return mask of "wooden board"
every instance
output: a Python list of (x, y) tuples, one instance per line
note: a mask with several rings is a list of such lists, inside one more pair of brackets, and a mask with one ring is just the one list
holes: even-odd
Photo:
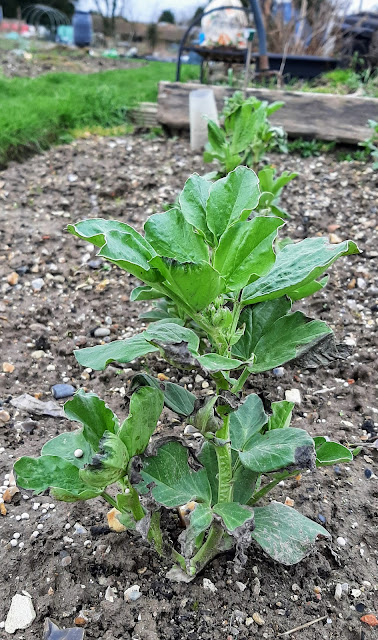
[[(343, 96), (330, 94), (309, 93), (253, 88), (247, 90), (247, 94), (271, 102), (279, 100), (285, 101), (285, 106), (272, 115), (271, 120), (272, 124), (282, 125), (290, 137), (302, 137), (349, 143), (357, 143), (364, 140), (372, 134), (367, 124), (368, 119), (378, 120), (378, 99), (367, 97)], [(189, 95), (190, 91), (202, 88), (213, 88), (219, 112), (223, 108), (224, 98), (232, 94), (235, 90), (227, 87), (203, 85), (192, 83), (179, 83), (159, 82), (159, 91), (157, 120), (161, 124), (173, 129), (189, 129)]]

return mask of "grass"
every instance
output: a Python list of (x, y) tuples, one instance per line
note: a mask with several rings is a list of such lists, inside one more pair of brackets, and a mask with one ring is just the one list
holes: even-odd
[[(134, 68), (96, 73), (87, 75), (66, 73), (50, 73), (33, 79), (25, 78), (7, 78), (0, 76), (1, 109), (0, 114), (0, 165), (4, 166), (11, 160), (21, 160), (33, 153), (43, 150), (56, 143), (68, 141), (75, 131), (92, 131), (110, 129), (124, 125), (127, 120), (127, 112), (130, 107), (145, 101), (153, 102), (157, 100), (158, 84), (159, 80), (174, 80), (175, 64), (152, 62)], [(186, 65), (183, 71), (183, 80), (191, 80), (198, 76), (198, 67)]]

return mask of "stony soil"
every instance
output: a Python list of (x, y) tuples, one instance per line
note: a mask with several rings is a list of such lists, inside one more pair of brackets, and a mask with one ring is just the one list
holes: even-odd
[[(24, 640), (41, 639), (44, 619), (49, 616), (61, 626), (71, 627), (80, 611), (86, 612), (86, 639), (194, 640), (243, 639), (254, 637), (272, 639), (301, 624), (326, 616), (319, 622), (290, 636), (304, 640), (340, 640), (373, 639), (375, 630), (359, 620), (366, 613), (377, 613), (377, 474), (377, 451), (365, 448), (351, 466), (331, 467), (278, 486), (272, 497), (280, 501), (289, 496), (301, 512), (314, 519), (325, 518), (333, 543), (320, 543), (307, 559), (292, 568), (276, 565), (253, 545), (245, 572), (234, 575), (231, 554), (218, 558), (190, 585), (171, 584), (165, 577), (169, 565), (133, 536), (106, 532), (106, 505), (97, 500), (84, 504), (53, 503), (47, 494), (33, 498), (21, 490), (0, 520), (2, 583), (0, 587), (0, 621), (5, 620), (13, 594), (26, 590), (31, 596), (38, 616), (30, 628), (14, 636)], [(99, 261), (89, 246), (63, 232), (66, 223), (90, 216), (114, 217), (140, 228), (147, 216), (162, 209), (162, 204), (172, 202), (191, 171), (205, 172), (200, 156), (194, 157), (185, 141), (130, 137), (126, 139), (92, 138), (54, 149), (21, 165), (15, 164), (0, 174), (1, 292), (0, 310), (1, 362), (14, 364), (14, 372), (0, 374), (0, 401), (3, 419), (0, 428), (0, 484), (7, 486), (14, 459), (23, 454), (36, 455), (47, 438), (70, 428), (68, 421), (15, 410), (10, 400), (26, 392), (44, 401), (51, 400), (51, 386), (62, 381), (97, 392), (122, 416), (131, 368), (110, 367), (104, 372), (82, 371), (72, 355), (74, 347), (102, 342), (92, 335), (97, 326), (108, 327), (111, 333), (105, 340), (131, 335), (141, 327), (137, 317), (143, 306), (128, 301), (135, 279)], [(315, 373), (287, 365), (284, 376), (277, 379), (272, 373), (255, 376), (249, 386), (272, 400), (283, 399), (285, 389), (299, 388), (303, 402), (295, 408), (294, 425), (307, 428), (312, 435), (328, 434), (341, 442), (353, 444), (375, 440), (377, 425), (377, 396), (376, 367), (378, 292), (377, 245), (377, 177), (367, 165), (338, 163), (330, 156), (312, 159), (278, 156), (271, 159), (281, 168), (299, 171), (299, 178), (287, 187), (284, 204), (292, 215), (286, 230), (294, 238), (333, 233), (332, 241), (349, 237), (358, 241), (363, 254), (340, 260), (331, 270), (328, 288), (303, 304), (308, 313), (329, 322), (338, 340), (354, 346), (352, 357)], [(137, 363), (131, 369), (146, 368), (155, 373), (163, 371), (174, 381), (182, 381), (182, 374), (152, 357), (145, 363)], [(132, 604), (123, 601), (123, 590), (134, 583), (140, 585), (142, 597)], [(190, 374), (188, 382), (201, 395), (212, 390)], [(334, 597), (336, 583), (348, 583), (348, 590), (338, 602)], [(214, 595), (203, 588), (203, 577), (210, 579), (218, 590)], [(168, 523), (173, 538), (180, 527), (172, 513)], [(113, 603), (104, 598), (108, 585), (116, 591)], [(258, 612), (265, 623), (259, 627), (251, 618)], [(35, 290), (38, 279), (43, 279), (42, 288)], [(346, 545), (336, 542), (341, 535)]]

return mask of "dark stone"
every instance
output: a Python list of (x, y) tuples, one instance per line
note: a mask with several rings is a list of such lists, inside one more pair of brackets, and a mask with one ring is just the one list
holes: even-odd
[(320, 514), (319, 515), (318, 513), (317, 518), (321, 524), (325, 524), (326, 522), (326, 517), (324, 515)]
[(336, 465), (335, 464), (334, 469), (335, 475), (340, 476), (342, 472), (340, 466)]
[(373, 420), (369, 418), (367, 419), (365, 419), (363, 423), (361, 428), (369, 433), (373, 434), (376, 432), (376, 428)]
[(66, 384), (57, 384), (52, 387), (52, 393), (55, 399), (60, 399), (69, 397), (73, 396), (76, 390), (72, 385)]
[(362, 603), (357, 603), (355, 607), (358, 612), (362, 613), (365, 609), (365, 605)]
[(20, 276), (24, 275), (29, 271), (29, 267), (25, 265), (21, 265), (23, 266), (18, 267), (15, 269), (16, 273)]
[(365, 469), (364, 473), (366, 478), (369, 479), (370, 479), (373, 474), (371, 470), (372, 469), (366, 468), (368, 469)]

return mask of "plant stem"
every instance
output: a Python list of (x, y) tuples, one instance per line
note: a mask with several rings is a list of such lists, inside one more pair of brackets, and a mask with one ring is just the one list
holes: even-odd
[[(231, 448), (229, 443), (222, 446), (215, 446), (218, 465), (218, 502), (230, 502), (232, 499), (232, 469)], [(229, 425), (230, 417), (228, 415), (224, 417), (223, 426), (216, 433), (216, 437), (226, 441), (229, 441)]]
[(149, 530), (147, 536), (148, 540), (153, 542), (156, 550), (159, 555), (163, 557), (163, 541), (162, 534), (160, 526), (160, 511), (156, 511), (152, 513), (151, 518)]
[(131, 510), (135, 520), (138, 521), (144, 518), (146, 514), (140, 502), (139, 495), (129, 481), (127, 481), (126, 484), (129, 490), (127, 497), (129, 500), (129, 506)]
[(209, 533), (205, 542), (194, 557), (192, 559), (190, 565), (190, 574), (194, 575), (198, 572), (213, 558), (220, 552), (219, 545), (223, 537), (224, 532), (221, 526), (217, 523), (211, 526)]
[(112, 507), (117, 508), (117, 502), (105, 491), (101, 493), (101, 497), (109, 503)]
[(274, 480), (269, 483), (252, 496), (247, 505), (253, 505), (259, 500), (272, 490), (281, 480), (298, 475), (302, 471), (296, 470), (292, 472), (285, 471), (275, 476)]
[(247, 368), (244, 368), (244, 369), (238, 380), (236, 382), (231, 389), (231, 392), (235, 394), (241, 391), (244, 385), (250, 374), (250, 373)]

